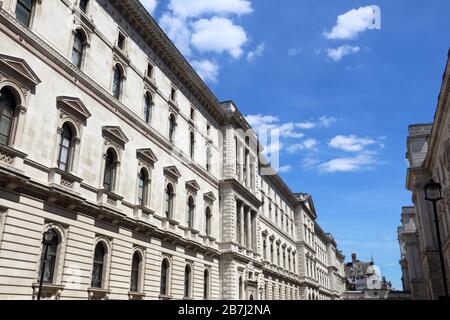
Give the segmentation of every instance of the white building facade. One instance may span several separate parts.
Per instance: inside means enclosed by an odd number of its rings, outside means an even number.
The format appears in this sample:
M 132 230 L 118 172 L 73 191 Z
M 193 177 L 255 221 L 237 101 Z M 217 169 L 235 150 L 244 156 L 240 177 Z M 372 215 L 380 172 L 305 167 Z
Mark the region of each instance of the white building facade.
M 307 225 L 313 235 L 310 252 L 306 252 L 302 216 L 305 201 L 292 193 L 278 175 L 264 176 L 259 174 L 259 146 L 255 135 L 233 102 L 220 103 L 137 0 L 5 0 L 0 2 L 0 299 L 36 299 L 44 250 L 42 235 L 47 232 L 54 237 L 47 249 L 43 296 L 51 299 L 338 299 L 343 291 L 340 281 L 343 277 L 343 258 L 331 236 L 323 233 L 312 215 Z M 309 276 L 305 274 L 307 253 L 315 268 Z M 315 289 L 317 294 L 309 296 L 308 291 Z

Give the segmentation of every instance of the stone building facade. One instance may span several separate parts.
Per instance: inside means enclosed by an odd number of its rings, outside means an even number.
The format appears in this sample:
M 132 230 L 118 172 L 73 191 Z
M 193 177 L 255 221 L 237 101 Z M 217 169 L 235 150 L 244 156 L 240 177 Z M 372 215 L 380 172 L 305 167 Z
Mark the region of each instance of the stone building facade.
M 2 0 L 0 4 L 0 299 L 35 299 L 41 271 L 44 279 L 43 297 L 54 299 L 339 299 L 343 291 L 343 257 L 331 235 L 324 233 L 317 223 L 311 197 L 292 193 L 279 175 L 260 175 L 260 147 L 255 134 L 233 102 L 219 102 L 140 3 L 136 0 Z M 42 246 L 42 234 L 50 234 L 53 238 L 48 246 Z M 45 269 L 40 267 L 47 250 Z
M 404 273 L 404 281 L 410 282 L 404 284 L 405 290 L 410 290 L 414 299 L 437 299 L 444 294 L 444 289 L 438 247 L 433 208 L 432 203 L 426 200 L 424 186 L 432 179 L 442 185 L 442 195 L 444 199 L 438 202 L 438 215 L 446 270 L 448 275 L 450 270 L 450 142 L 450 114 L 449 110 L 450 74 L 449 61 L 443 76 L 443 81 L 433 124 L 418 124 L 410 126 L 407 144 L 407 158 L 409 165 L 406 184 L 407 189 L 412 192 L 413 207 L 404 207 L 402 217 L 402 225 L 399 231 L 400 235 L 399 239 L 403 254 L 401 262 Z

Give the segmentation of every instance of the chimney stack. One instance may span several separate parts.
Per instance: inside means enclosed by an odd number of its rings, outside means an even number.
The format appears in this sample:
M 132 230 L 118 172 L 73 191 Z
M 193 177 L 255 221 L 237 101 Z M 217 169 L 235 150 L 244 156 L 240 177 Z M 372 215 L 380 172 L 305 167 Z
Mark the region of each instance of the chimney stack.
M 354 252 L 352 255 L 352 263 L 356 263 L 357 261 L 357 256 Z

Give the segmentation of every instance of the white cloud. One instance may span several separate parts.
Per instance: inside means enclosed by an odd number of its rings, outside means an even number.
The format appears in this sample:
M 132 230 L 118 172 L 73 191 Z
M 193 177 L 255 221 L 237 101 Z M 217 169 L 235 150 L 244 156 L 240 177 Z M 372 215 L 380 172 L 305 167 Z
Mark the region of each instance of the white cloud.
M 250 115 L 245 118 L 254 129 L 259 128 L 265 128 L 268 126 L 273 126 L 273 124 L 279 121 L 279 118 L 275 116 L 257 114 L 259 115 Z
M 340 120 L 334 117 L 323 116 L 319 118 L 319 124 L 323 127 L 328 128 L 335 123 L 339 121 Z
M 306 149 L 311 149 L 315 147 L 318 143 L 317 140 L 313 139 L 308 139 L 303 142 L 303 143 Z
M 324 34 L 326 38 L 336 40 L 349 40 L 356 39 L 359 34 L 369 29 L 374 29 L 376 20 L 379 18 L 377 11 L 371 6 L 367 6 L 365 7 L 361 7 L 357 9 L 353 9 L 343 14 L 338 16 L 337 23 L 330 32 L 325 32 Z
M 375 140 L 367 138 L 361 138 L 354 135 L 346 136 L 338 135 L 331 140 L 328 145 L 332 148 L 341 150 L 349 152 L 358 152 L 362 151 L 367 147 L 378 143 Z
M 194 59 L 191 63 L 193 67 L 199 75 L 205 82 L 209 82 L 216 83 L 219 73 L 219 66 L 214 62 L 207 59 L 206 59 L 199 61 Z
M 253 62 L 257 59 L 256 58 L 260 57 L 264 54 L 265 48 L 265 43 L 260 43 L 255 49 L 255 50 L 248 52 L 247 57 L 247 61 L 249 62 Z
M 335 61 L 339 61 L 345 56 L 357 53 L 360 51 L 360 47 L 356 46 L 343 45 L 334 49 L 327 49 L 327 51 L 328 57 Z
M 318 142 L 316 139 L 310 138 L 302 142 L 297 144 L 290 145 L 287 149 L 288 153 L 293 154 L 297 153 L 298 151 L 305 150 L 310 150 L 316 147 L 318 143 Z
M 312 129 L 316 127 L 316 124 L 312 122 L 304 122 L 300 123 L 297 123 L 296 126 L 301 129 Z
M 214 17 L 210 19 L 201 19 L 193 23 L 193 33 L 191 39 L 191 45 L 201 52 L 206 52 L 221 53 L 226 52 L 236 59 L 242 55 L 243 51 L 243 46 L 247 43 L 248 39 L 247 35 L 244 29 L 240 26 L 235 25 L 230 19 L 217 17 Z
M 369 169 L 374 165 L 377 164 L 377 161 L 373 154 L 368 153 L 366 154 L 361 154 L 354 157 L 349 157 L 337 158 L 324 163 L 319 166 L 320 171 L 328 173 L 343 172 L 356 172 Z
M 180 52 L 186 56 L 191 56 L 192 53 L 190 45 L 191 31 L 188 27 L 185 19 L 175 16 L 174 16 L 169 13 L 164 13 L 159 22 L 161 27 L 166 33 L 170 39 L 174 42 L 175 46 L 180 50 Z
M 168 6 L 171 11 L 176 15 L 183 17 L 197 17 L 205 15 L 224 15 L 229 14 L 242 15 L 252 13 L 253 11 L 250 1 L 246 0 L 175 0 L 171 0 Z
M 293 138 L 297 139 L 302 138 L 305 136 L 304 134 L 295 130 L 295 124 L 291 122 L 285 123 L 281 123 L 278 117 L 270 115 L 266 116 L 260 114 L 256 115 L 250 115 L 246 117 L 247 120 L 257 134 L 260 133 L 265 133 L 262 131 L 269 131 L 268 135 L 273 134 L 277 134 L 283 138 Z

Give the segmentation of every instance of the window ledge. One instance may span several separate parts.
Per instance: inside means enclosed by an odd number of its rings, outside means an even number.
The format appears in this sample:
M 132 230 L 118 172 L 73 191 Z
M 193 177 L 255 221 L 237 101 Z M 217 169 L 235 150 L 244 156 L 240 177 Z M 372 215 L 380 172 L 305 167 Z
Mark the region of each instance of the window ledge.
M 179 222 L 173 219 L 174 218 L 165 217 L 161 220 L 164 222 L 168 222 L 170 225 L 175 226 L 179 225 Z
M 64 289 L 65 288 L 63 285 L 47 284 L 43 283 L 42 288 L 41 299 L 53 299 L 58 300 L 60 297 L 61 293 Z M 38 298 L 39 288 L 39 283 L 35 283 L 32 285 L 33 291 L 33 300 L 37 299 Z
M 160 294 L 159 297 L 160 300 L 172 300 L 172 296 L 168 295 L 166 295 Z
M 168 101 L 170 107 L 177 113 L 179 113 L 180 109 L 178 103 L 175 101 L 169 98 Z
M 135 292 L 128 292 L 129 299 L 132 300 L 143 300 L 145 297 L 145 293 Z
M 147 75 L 144 76 L 144 81 L 148 86 L 149 84 L 149 87 L 155 91 L 158 91 L 158 89 L 155 78 L 154 77 L 150 77 Z
M 89 300 L 108 300 L 111 292 L 111 290 L 99 288 L 88 288 L 87 291 L 89 295 Z
M 121 62 L 128 66 L 130 65 L 131 61 L 128 55 L 125 51 L 121 49 L 115 44 L 113 47 L 113 51 L 118 58 Z

